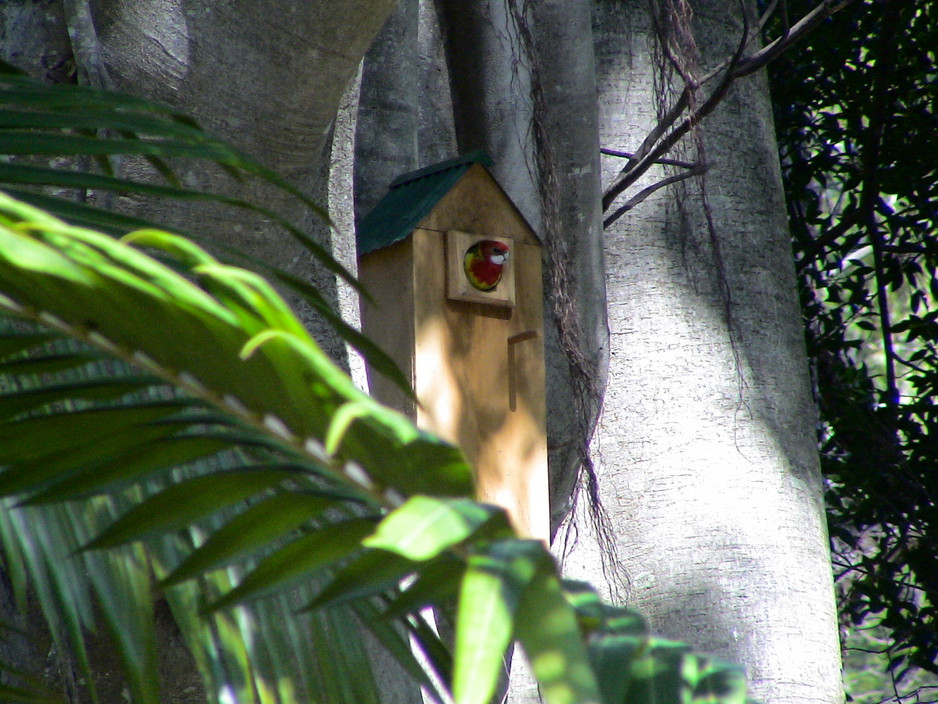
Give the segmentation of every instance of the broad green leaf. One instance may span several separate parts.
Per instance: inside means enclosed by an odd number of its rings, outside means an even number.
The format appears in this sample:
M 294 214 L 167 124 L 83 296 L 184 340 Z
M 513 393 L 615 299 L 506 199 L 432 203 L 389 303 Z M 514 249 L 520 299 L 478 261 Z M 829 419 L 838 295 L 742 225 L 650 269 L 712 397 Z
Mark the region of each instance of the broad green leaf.
M 110 129 L 137 132 L 151 132 L 155 134 L 171 135 L 177 139 L 176 144 L 204 141 L 203 133 L 196 129 L 178 122 L 153 115 L 133 114 L 121 111 L 70 111 L 66 113 L 51 110 L 31 111 L 0 109 L 0 123 L 1 145 L 9 135 L 5 133 L 6 129 L 32 129 L 39 128 L 47 130 L 59 129 L 76 130 L 83 128 L 93 130 Z M 47 140 L 47 135 L 40 132 L 20 133 L 23 143 L 40 150 Z M 103 142 L 117 141 L 106 138 L 98 138 L 94 141 Z
M 22 202 L 51 212 L 77 226 L 92 228 L 114 235 L 124 234 L 129 231 L 149 227 L 155 227 L 154 223 L 145 219 L 113 212 L 84 203 L 70 201 L 40 193 L 4 186 L 4 192 Z
M 0 463 L 22 462 L 34 459 L 47 457 L 57 452 L 91 445 L 116 434 L 120 431 L 142 426 L 177 413 L 188 404 L 179 401 L 151 402 L 145 405 L 83 410 L 41 416 L 11 422 L 0 425 Z
M 437 689 L 424 668 L 416 658 L 404 624 L 398 624 L 386 618 L 368 601 L 358 601 L 352 607 L 363 623 L 377 640 L 397 661 L 412 678 L 439 701 L 441 701 Z M 440 648 L 446 649 L 437 638 L 434 644 Z
M 740 667 L 693 653 L 687 645 L 659 638 L 650 638 L 648 647 L 631 660 L 627 700 L 639 704 L 658 704 L 663 701 L 677 701 L 689 704 L 703 704 L 715 701 L 740 704 L 746 701 L 746 688 L 744 671 Z M 612 667 L 607 667 L 608 676 L 612 676 Z
M 0 363 L 0 374 L 9 376 L 18 375 L 33 375 L 52 374 L 76 368 L 101 359 L 100 355 L 88 351 L 72 353 L 49 354 L 36 358 L 32 358 L 9 360 Z
M 465 562 L 450 553 L 443 553 L 438 558 L 423 564 L 413 581 L 392 598 L 385 612 L 392 617 L 415 613 L 424 608 L 433 605 L 456 603 L 462 578 L 465 570 Z
M 496 533 L 501 533 L 496 537 L 505 537 L 511 534 L 510 525 L 503 509 L 494 506 L 478 504 L 468 499 L 440 499 L 417 494 L 391 513 L 380 523 L 375 533 L 362 542 L 366 546 L 394 552 L 410 560 L 419 561 L 431 559 L 446 549 L 463 542 L 488 523 L 497 524 Z
M 17 539 L 27 566 L 33 590 L 56 647 L 72 654 L 82 676 L 87 677 L 93 696 L 94 685 L 91 679 L 91 666 L 84 638 L 83 627 L 91 622 L 91 602 L 85 572 L 77 561 L 69 559 L 68 554 L 74 545 L 74 533 L 81 531 L 64 507 L 57 506 L 50 509 L 29 509 L 7 508 L 6 515 Z
M 168 138 L 159 140 L 144 140 L 118 138 L 102 139 L 75 134 L 68 134 L 48 132 L 43 134 L 20 133 L 4 130 L 0 135 L 0 153 L 14 155 L 144 155 L 160 157 L 180 157 L 211 160 L 235 166 L 243 166 L 241 159 L 232 151 L 226 154 L 222 149 L 202 144 Z
M 564 597 L 557 576 L 551 570 L 541 569 L 532 578 L 517 612 L 516 633 L 529 660 L 541 693 L 547 704 L 600 704 L 602 700 L 586 648 L 580 636 L 579 626 L 574 611 Z
M 132 701 L 142 704 L 160 704 L 159 680 L 157 672 L 157 659 L 155 625 L 152 614 L 149 577 L 146 568 L 146 557 L 139 545 L 108 553 L 84 553 L 84 559 L 106 624 L 121 657 L 131 693 Z
M 631 670 L 633 663 L 647 654 L 649 647 L 649 636 L 624 635 L 612 633 L 597 633 L 592 636 L 589 642 L 589 650 L 590 660 L 604 701 L 608 704 L 630 701 L 636 696 L 632 690 L 634 682 Z
M 64 699 L 61 695 L 57 695 L 46 691 L 40 688 L 21 688 L 0 684 L 0 700 L 9 704 L 64 704 Z
M 321 627 L 315 632 L 313 642 L 317 652 L 332 654 L 320 660 L 320 674 L 326 673 L 329 689 L 336 700 L 366 704 L 379 704 L 380 694 L 374 678 L 374 674 L 361 640 L 355 633 L 356 620 L 348 610 L 340 608 L 336 610 L 314 611 L 313 616 L 319 620 Z M 345 664 L 357 661 L 361 663 L 357 669 L 351 670 Z
M 4 421 L 23 412 L 35 409 L 49 403 L 67 400 L 100 401 L 111 401 L 153 384 L 154 378 L 137 376 L 133 377 L 99 378 L 92 381 L 72 382 L 46 385 L 38 388 L 0 395 L 0 420 Z
M 218 437 L 176 436 L 149 443 L 143 443 L 116 457 L 111 458 L 71 475 L 30 497 L 25 505 L 73 500 L 120 489 L 159 472 L 164 472 L 178 466 L 195 462 L 231 448 L 234 438 Z
M 748 701 L 747 692 L 747 684 L 745 670 L 736 664 L 730 663 L 717 658 L 702 658 L 698 656 L 700 665 L 697 669 L 698 675 L 694 692 L 694 698 L 695 704 L 707 704 L 718 701 L 722 704 L 744 704 Z
M 168 437 L 179 431 L 180 426 L 169 424 L 158 424 L 124 428 L 120 428 L 115 432 L 102 437 L 91 435 L 92 440 L 75 447 L 58 448 L 53 446 L 49 454 L 11 460 L 15 465 L 0 474 L 0 495 L 10 495 L 31 491 L 36 492 L 84 469 L 108 461 L 112 457 L 131 451 L 141 443 Z
M 12 355 L 26 351 L 39 346 L 57 338 L 57 335 L 49 332 L 20 332 L 5 331 L 0 339 L 0 359 L 4 359 Z
M 645 621 L 639 613 L 629 609 L 611 606 L 603 602 L 595 588 L 588 583 L 574 580 L 561 580 L 565 597 L 574 609 L 582 631 L 588 635 L 598 630 L 607 633 L 642 637 L 647 635 L 648 631 Z
M 486 704 L 493 695 L 500 675 L 505 665 L 504 659 L 514 631 L 516 611 L 530 580 L 534 577 L 538 558 L 529 541 L 501 541 L 497 543 L 479 546 L 476 553 L 470 554 L 461 585 L 457 610 L 453 686 L 454 704 Z
M 327 221 L 324 210 L 281 177 L 224 143 L 202 132 L 193 121 L 163 106 L 116 94 L 86 93 L 84 88 L 75 86 L 32 86 L 22 77 L 6 76 L 0 86 L 0 95 L 7 103 L 31 107 L 28 111 L 7 110 L 0 114 L 0 124 L 24 126 L 35 125 L 48 129 L 63 126 L 60 131 L 42 133 L 0 129 L 0 153 L 7 144 L 7 152 L 48 153 L 50 149 L 80 154 L 143 153 L 154 168 L 176 187 L 179 183 L 162 157 L 172 155 L 215 161 L 237 180 L 246 173 L 268 181 L 297 199 Z M 221 195 L 206 194 L 219 202 L 258 211 L 281 225 L 331 270 L 359 289 L 359 284 L 323 247 L 286 221 L 256 204 L 238 201 Z M 49 175 L 25 174 L 18 171 L 19 163 L 8 164 L 7 180 L 17 183 L 47 183 Z M 106 182 L 82 183 L 84 188 L 111 188 L 130 192 L 148 186 L 126 179 L 115 179 L 116 183 Z M 93 136 L 76 135 L 64 128 L 64 124 L 79 125 L 83 123 L 97 130 L 108 127 L 111 131 Z M 100 211 L 93 217 L 106 229 L 114 231 L 113 223 L 120 223 L 120 217 Z M 59 198 L 46 199 L 42 206 L 61 214 L 65 212 L 69 203 Z M 149 136 L 144 141 L 138 137 L 141 133 Z

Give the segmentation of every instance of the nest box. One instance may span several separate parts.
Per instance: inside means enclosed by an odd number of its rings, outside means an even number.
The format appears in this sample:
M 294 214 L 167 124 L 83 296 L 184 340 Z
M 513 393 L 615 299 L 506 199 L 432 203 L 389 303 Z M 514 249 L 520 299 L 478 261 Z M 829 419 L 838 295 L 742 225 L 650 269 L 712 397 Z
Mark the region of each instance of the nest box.
M 549 533 L 549 503 L 546 442 L 541 259 L 541 242 L 487 169 L 491 162 L 484 153 L 477 152 L 398 177 L 385 196 L 361 223 L 358 234 L 359 278 L 375 300 L 362 305 L 362 331 L 381 345 L 410 376 L 419 403 L 415 403 L 381 375 L 368 371 L 371 393 L 381 401 L 409 415 L 418 425 L 460 445 L 476 471 L 478 500 L 506 507 L 520 533 L 547 540 Z M 472 264 L 481 260 L 480 277 L 474 276 Z

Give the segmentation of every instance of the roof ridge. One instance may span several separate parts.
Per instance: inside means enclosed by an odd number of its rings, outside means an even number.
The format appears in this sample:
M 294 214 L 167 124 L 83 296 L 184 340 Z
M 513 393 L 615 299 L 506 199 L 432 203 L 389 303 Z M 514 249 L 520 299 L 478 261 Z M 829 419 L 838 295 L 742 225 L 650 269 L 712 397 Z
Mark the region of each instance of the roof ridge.
M 482 150 L 475 150 L 475 151 L 449 159 L 445 161 L 430 165 L 402 175 L 396 178 L 389 184 L 388 188 L 392 189 L 404 184 L 456 167 L 471 163 L 480 163 L 487 167 L 491 167 L 493 163 L 490 157 Z

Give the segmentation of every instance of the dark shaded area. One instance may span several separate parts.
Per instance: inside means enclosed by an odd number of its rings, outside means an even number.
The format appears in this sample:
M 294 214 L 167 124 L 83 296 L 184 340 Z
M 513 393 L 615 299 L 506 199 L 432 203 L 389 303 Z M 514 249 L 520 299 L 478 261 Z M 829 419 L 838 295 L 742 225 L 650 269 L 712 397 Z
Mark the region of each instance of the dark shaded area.
M 934 2 L 858 2 L 824 23 L 799 51 L 788 52 L 770 67 L 777 126 L 809 349 L 822 419 L 819 434 L 841 618 L 844 628 L 880 620 L 891 635 L 890 670 L 898 679 L 915 667 L 938 673 L 938 633 L 935 608 L 938 603 L 938 471 L 938 409 L 934 400 L 938 381 L 938 238 L 938 162 L 936 100 L 938 89 L 935 49 L 938 44 L 938 7 Z M 798 16 L 815 3 L 788 2 L 790 16 Z

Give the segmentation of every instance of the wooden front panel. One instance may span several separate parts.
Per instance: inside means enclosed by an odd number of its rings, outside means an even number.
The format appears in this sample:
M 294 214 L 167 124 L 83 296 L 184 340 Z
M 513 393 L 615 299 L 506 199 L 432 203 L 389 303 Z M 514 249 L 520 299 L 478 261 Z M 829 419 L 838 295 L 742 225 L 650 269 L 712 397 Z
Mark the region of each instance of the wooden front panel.
M 415 387 L 420 404 L 417 410 L 417 424 L 460 445 L 477 470 L 479 500 L 507 507 L 519 532 L 547 540 L 549 531 L 549 503 L 547 473 L 540 248 L 532 245 L 516 245 L 515 274 L 517 304 L 512 308 L 453 300 L 446 298 L 445 239 L 440 232 L 418 229 L 413 233 L 415 346 L 414 363 Z

